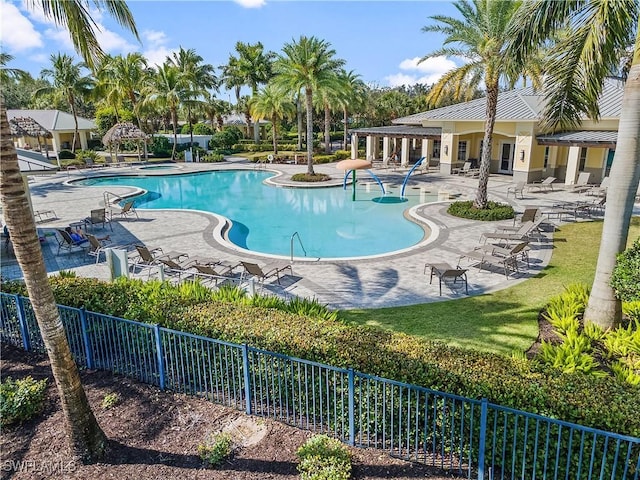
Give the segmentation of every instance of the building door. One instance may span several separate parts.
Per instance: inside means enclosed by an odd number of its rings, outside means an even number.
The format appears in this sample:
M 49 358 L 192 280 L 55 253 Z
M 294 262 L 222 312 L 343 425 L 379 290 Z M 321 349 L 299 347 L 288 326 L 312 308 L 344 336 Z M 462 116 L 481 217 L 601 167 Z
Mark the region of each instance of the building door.
M 613 161 L 615 154 L 615 149 L 608 149 L 605 167 L 605 170 L 603 174 L 603 178 L 609 175 Z
M 505 143 L 501 143 L 500 150 L 500 154 L 499 173 L 513 173 L 513 162 L 514 158 L 515 144 L 513 143 L 503 142 Z

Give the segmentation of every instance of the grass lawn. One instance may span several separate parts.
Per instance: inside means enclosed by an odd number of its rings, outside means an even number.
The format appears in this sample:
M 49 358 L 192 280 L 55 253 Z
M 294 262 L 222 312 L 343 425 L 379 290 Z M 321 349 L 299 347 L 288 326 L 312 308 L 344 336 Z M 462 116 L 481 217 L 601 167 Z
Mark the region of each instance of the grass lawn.
M 537 318 L 540 310 L 551 297 L 562 291 L 565 286 L 574 283 L 583 283 L 591 286 L 595 272 L 602 228 L 602 221 L 563 225 L 554 235 L 552 260 L 548 266 L 535 277 L 506 289 L 482 295 L 455 300 L 410 306 L 375 309 L 342 311 L 341 318 L 350 323 L 376 326 L 458 346 L 505 354 L 527 350 L 536 339 L 538 332 Z M 629 236 L 629 245 L 640 236 L 640 217 L 632 220 Z

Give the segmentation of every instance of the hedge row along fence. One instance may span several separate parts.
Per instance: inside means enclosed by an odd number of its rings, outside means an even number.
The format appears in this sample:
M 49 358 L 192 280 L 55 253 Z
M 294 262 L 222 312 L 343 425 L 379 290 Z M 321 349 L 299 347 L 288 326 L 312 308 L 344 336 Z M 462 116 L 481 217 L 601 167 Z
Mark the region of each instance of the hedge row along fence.
M 484 479 L 486 471 L 490 478 L 546 477 L 637 479 L 640 468 L 640 439 L 585 427 L 493 404 L 487 401 L 466 398 L 329 365 L 160 327 L 66 306 L 58 306 L 74 358 L 81 367 L 108 370 L 177 392 L 198 396 L 308 429 L 333 435 L 349 444 L 384 449 L 396 455 Z M 24 297 L 2 293 L 1 299 L 0 336 L 2 340 L 41 353 L 45 351 L 30 302 Z

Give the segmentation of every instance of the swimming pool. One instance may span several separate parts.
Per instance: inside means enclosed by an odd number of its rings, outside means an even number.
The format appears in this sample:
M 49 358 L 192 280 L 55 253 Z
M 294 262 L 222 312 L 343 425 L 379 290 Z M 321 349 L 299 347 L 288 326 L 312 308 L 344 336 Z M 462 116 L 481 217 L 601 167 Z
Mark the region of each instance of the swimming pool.
M 357 257 L 379 255 L 411 247 L 423 240 L 425 233 L 422 227 L 404 217 L 405 210 L 417 204 L 435 200 L 432 196 L 426 199 L 410 189 L 405 203 L 379 203 L 372 200 L 381 196 L 381 190 L 376 184 L 359 187 L 356 202 L 351 199 L 351 188 L 334 187 L 322 188 L 277 188 L 263 182 L 274 173 L 242 170 L 172 175 L 99 177 L 80 181 L 82 185 L 99 187 L 132 186 L 144 189 L 147 193 L 136 199 L 136 208 L 160 209 L 187 209 L 207 211 L 224 216 L 233 223 L 227 234 L 228 241 L 239 247 L 260 253 L 289 256 L 293 242 L 295 257 L 330 258 Z

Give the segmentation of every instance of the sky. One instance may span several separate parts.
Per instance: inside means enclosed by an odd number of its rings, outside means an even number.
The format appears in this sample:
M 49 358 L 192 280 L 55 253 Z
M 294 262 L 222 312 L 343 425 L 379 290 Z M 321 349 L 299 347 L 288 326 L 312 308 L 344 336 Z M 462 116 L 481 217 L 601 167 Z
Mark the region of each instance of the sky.
M 219 66 L 227 63 L 237 41 L 248 43 L 262 42 L 266 49 L 281 54 L 283 45 L 297 40 L 301 35 L 314 36 L 330 43 L 337 57 L 346 61 L 345 70 L 356 72 L 365 83 L 375 87 L 391 87 L 418 83 L 431 84 L 456 65 L 453 59 L 438 57 L 418 64 L 419 59 L 441 47 L 443 37 L 436 33 L 422 33 L 422 27 L 434 22 L 429 17 L 435 15 L 456 16 L 457 11 L 449 1 L 303 1 L 244 0 L 156 1 L 128 0 L 128 4 L 138 27 L 141 42 L 106 16 L 93 12 L 93 17 L 100 29 L 98 39 L 105 52 L 115 55 L 138 51 L 144 54 L 150 65 L 162 64 L 167 57 L 180 48 L 193 49 L 220 74 Z M 67 33 L 46 19 L 42 13 L 27 8 L 34 0 L 0 0 L 0 50 L 15 57 L 8 67 L 24 69 L 37 77 L 42 69 L 49 67 L 51 54 L 66 53 L 76 56 Z

